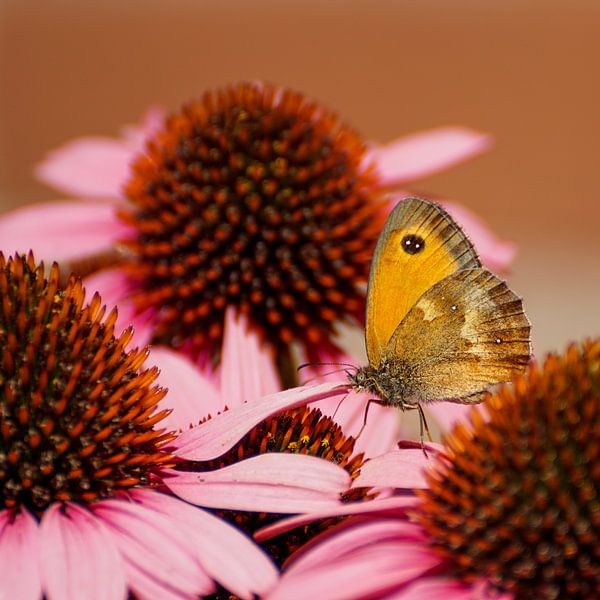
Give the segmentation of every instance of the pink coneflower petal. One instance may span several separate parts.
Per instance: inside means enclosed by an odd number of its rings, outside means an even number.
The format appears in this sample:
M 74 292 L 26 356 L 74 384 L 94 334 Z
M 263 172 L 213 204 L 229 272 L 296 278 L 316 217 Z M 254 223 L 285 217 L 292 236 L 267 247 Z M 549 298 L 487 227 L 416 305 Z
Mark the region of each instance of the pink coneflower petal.
M 159 106 L 151 106 L 145 112 L 139 124 L 123 126 L 121 133 L 124 141 L 134 154 L 143 151 L 145 147 L 146 141 L 157 133 L 163 128 L 166 114 L 164 109 Z
M 441 597 L 445 600 L 472 600 L 476 598 L 491 598 L 491 596 L 484 596 L 474 595 L 474 590 L 472 586 L 466 585 L 461 583 L 455 579 L 448 578 L 444 578 L 438 577 L 423 578 L 410 584 L 399 591 L 386 596 L 384 600 L 440 600 Z M 510 596 L 505 596 L 505 600 L 509 600 Z
M 280 386 L 276 374 L 272 355 L 261 341 L 257 332 L 249 327 L 247 316 L 237 313 L 232 305 L 226 311 L 221 370 L 221 393 L 225 404 L 230 408 L 280 390 Z
M 204 461 L 213 459 L 225 453 L 251 429 L 263 420 L 283 410 L 293 408 L 331 396 L 340 396 L 348 392 L 348 386 L 339 382 L 329 382 L 317 386 L 296 388 L 265 396 L 261 399 L 238 406 L 215 417 L 189 431 L 182 433 L 173 443 L 177 449 L 177 456 L 191 460 Z
M 464 229 L 468 236 L 474 244 L 478 254 L 485 265 L 493 270 L 505 270 L 514 258 L 517 252 L 517 245 L 513 242 L 500 240 L 484 222 L 482 219 L 471 211 L 460 205 L 443 200 L 442 204 L 448 211 Z
M 149 344 L 152 336 L 152 329 L 149 319 L 138 313 L 133 305 L 125 299 L 131 288 L 131 283 L 123 271 L 119 269 L 104 269 L 85 278 L 84 283 L 86 290 L 99 293 L 109 310 L 118 305 L 118 316 L 115 328 L 117 335 L 133 323 L 135 323 L 133 339 L 130 343 L 132 347 L 141 347 Z
M 430 459 L 425 455 L 421 448 L 415 449 L 405 449 L 392 451 L 369 460 L 362 466 L 360 474 L 353 482 L 353 487 L 377 487 L 386 486 L 404 489 L 426 488 L 427 484 L 422 470 L 430 464 Z
M 382 186 L 399 185 L 437 172 L 486 151 L 492 145 L 492 137 L 467 128 L 448 126 L 404 136 L 388 144 L 373 146 L 365 159 L 365 164 L 374 163 Z
M 34 251 L 38 259 L 57 261 L 83 257 L 110 250 L 117 241 L 124 236 L 126 228 L 116 217 L 113 203 L 101 201 L 91 201 L 87 203 L 65 201 L 23 207 L 6 214 L 0 220 L 0 248 L 4 253 Z
M 129 164 L 134 155 L 134 151 L 120 140 L 101 136 L 96 137 L 84 137 L 73 140 L 50 152 L 36 168 L 35 173 L 36 177 L 46 184 L 70 195 L 93 198 L 115 198 L 121 196 L 122 186 L 129 176 Z
M 308 597 L 323 598 L 330 600 L 356 600 L 368 597 L 379 597 L 434 568 L 440 563 L 440 559 L 424 548 L 422 544 L 412 543 L 382 542 L 375 546 L 363 548 L 360 553 L 353 553 L 309 571 L 290 572 L 283 577 L 275 589 L 267 596 L 269 600 L 284 599 L 288 600 L 303 599 Z M 398 552 L 402 547 L 403 555 Z
M 199 371 L 195 365 L 187 358 L 165 347 L 157 346 L 152 349 L 152 358 L 160 367 L 160 372 L 157 381 L 161 386 L 166 388 L 170 391 L 161 402 L 161 409 L 167 408 L 172 409 L 171 413 L 161 421 L 160 428 L 185 431 L 198 424 L 205 415 L 215 415 L 224 408 L 220 393 L 210 378 Z
M 473 409 L 473 405 L 468 405 L 456 403 L 444 402 L 439 402 L 437 403 L 430 403 L 426 405 L 426 410 L 427 414 L 432 415 L 441 428 L 443 432 L 449 432 L 457 422 L 467 420 L 469 412 Z
M 345 503 L 341 505 L 312 513 L 285 518 L 271 525 L 261 528 L 254 534 L 254 538 L 261 542 L 301 526 L 317 520 L 340 516 L 367 514 L 373 513 L 382 514 L 402 514 L 408 509 L 413 508 L 419 503 L 415 496 L 398 496 L 396 497 L 376 499 L 368 502 Z
M 196 552 L 190 539 L 189 533 L 183 528 L 177 527 L 173 518 L 160 513 L 155 509 L 133 502 L 128 502 L 121 500 L 103 500 L 93 505 L 93 511 L 109 528 L 124 560 L 127 579 L 133 591 L 143 597 L 178 598 L 210 593 L 214 591 L 214 583 L 202 568 L 196 557 Z
M 156 494 L 145 491 L 135 491 L 132 495 L 141 502 L 164 514 L 171 516 L 176 515 L 178 523 L 183 525 L 191 538 L 199 559 L 206 571 L 229 591 L 241 598 L 253 598 L 255 594 L 263 594 L 277 582 L 277 570 L 268 556 L 247 537 L 236 528 L 207 512 L 163 494 Z
M 39 530 L 37 522 L 29 512 L 23 510 L 15 514 L 10 510 L 0 511 L 0 598 L 30 600 L 37 600 L 42 594 L 39 562 Z
M 127 588 L 122 559 L 111 535 L 99 520 L 87 510 L 71 503 L 63 504 L 55 503 L 45 511 L 40 526 L 40 558 L 43 587 L 49 597 L 70 600 L 85 598 L 103 600 L 119 600 L 126 597 Z
M 343 522 L 325 531 L 302 548 L 300 552 L 294 555 L 287 569 L 289 573 L 297 573 L 315 568 L 320 566 L 328 561 L 333 561 L 351 554 L 360 548 L 372 545 L 375 539 L 378 545 L 383 542 L 398 541 L 413 543 L 421 543 L 426 539 L 422 529 L 418 525 L 395 518 L 381 518 L 370 521 L 355 520 Z
M 170 471 L 170 477 L 165 477 L 165 484 L 179 497 L 191 503 L 209 507 L 282 513 L 294 513 L 321 510 L 340 504 L 340 495 L 349 489 L 352 480 L 345 470 L 334 463 L 311 456 L 296 454 L 267 453 L 244 460 L 214 471 L 194 472 Z

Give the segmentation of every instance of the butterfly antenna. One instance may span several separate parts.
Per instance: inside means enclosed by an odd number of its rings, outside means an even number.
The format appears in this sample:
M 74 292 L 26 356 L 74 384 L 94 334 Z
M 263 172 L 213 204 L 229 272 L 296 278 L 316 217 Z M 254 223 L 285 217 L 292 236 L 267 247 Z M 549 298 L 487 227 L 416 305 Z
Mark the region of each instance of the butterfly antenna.
M 348 373 L 347 369 L 348 368 L 345 367 L 338 369 L 324 373 L 315 375 L 302 383 L 301 385 L 306 385 L 320 378 L 328 376 L 342 371 L 346 372 L 347 375 Z
M 355 365 L 347 363 L 335 362 L 309 362 L 301 364 L 297 368 L 297 372 L 307 367 L 316 366 L 329 366 L 348 367 L 353 369 L 357 369 L 359 368 Z
M 426 457 L 428 457 L 424 442 L 424 432 L 425 432 L 430 443 L 432 440 L 430 433 L 426 418 L 421 405 L 418 402 L 417 406 L 419 414 L 420 428 L 420 436 L 421 448 Z

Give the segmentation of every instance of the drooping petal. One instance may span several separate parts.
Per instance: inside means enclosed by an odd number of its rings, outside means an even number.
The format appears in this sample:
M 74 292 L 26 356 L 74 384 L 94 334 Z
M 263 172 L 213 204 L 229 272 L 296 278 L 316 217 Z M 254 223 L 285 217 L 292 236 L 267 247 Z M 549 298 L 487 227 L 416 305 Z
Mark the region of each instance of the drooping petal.
M 18 251 L 25 254 L 30 248 L 34 251 L 36 259 L 48 261 L 61 261 L 93 255 L 111 249 L 114 243 L 128 232 L 127 227 L 116 218 L 114 204 L 104 201 L 91 201 L 87 203 L 68 201 L 63 201 L 22 207 L 0 216 L 0 248 L 6 255 Z
M 197 425 L 206 415 L 216 415 L 223 407 L 220 395 L 210 378 L 203 375 L 187 358 L 165 347 L 157 346 L 152 349 L 151 361 L 161 368 L 157 383 L 170 390 L 161 402 L 160 409 L 171 408 L 173 412 L 160 422 L 160 427 L 175 430 L 187 431 L 191 426 Z
M 347 393 L 349 387 L 338 382 L 332 382 L 310 387 L 295 388 L 266 396 L 258 400 L 243 404 L 214 417 L 201 425 L 180 435 L 173 443 L 177 450 L 177 455 L 190 460 L 205 461 L 221 456 L 243 437 L 247 432 L 264 419 L 281 411 L 314 402 L 330 396 L 338 396 Z
M 56 598 L 77 600 L 81 598 L 104 600 L 118 600 L 126 598 L 127 591 L 123 561 L 111 535 L 99 520 L 88 511 L 74 504 L 64 505 L 57 503 L 52 505 L 45 511 L 40 524 L 40 558 L 43 586 L 49 598 Z
M 479 256 L 483 264 L 487 267 L 493 270 L 503 271 L 508 267 L 513 260 L 517 251 L 517 245 L 513 242 L 500 240 L 478 215 L 458 204 L 443 200 L 442 204 L 453 218 L 463 227 L 467 235 L 474 245 Z
M 441 561 L 421 543 L 410 543 L 384 542 L 375 546 L 367 547 L 334 561 L 329 561 L 311 570 L 285 573 L 279 583 L 267 597 L 270 600 L 284 599 L 289 600 L 312 598 L 326 598 L 330 600 L 357 600 L 369 597 L 380 597 L 385 593 L 407 583 L 437 566 Z
M 409 489 L 426 488 L 427 486 L 423 471 L 430 464 L 431 460 L 419 447 L 418 449 L 405 449 L 392 451 L 366 461 L 361 468 L 360 473 L 353 483 L 353 487 L 393 487 L 403 489 Z
M 121 196 L 122 188 L 129 175 L 129 166 L 134 154 L 132 148 L 118 139 L 99 136 L 95 137 L 84 137 L 72 140 L 60 147 L 51 151 L 35 169 L 35 176 L 46 184 L 69 195 L 93 198 L 116 198 Z
M 262 528 L 255 532 L 254 537 L 257 541 L 264 541 L 303 525 L 319 520 L 332 517 L 365 514 L 374 514 L 381 515 L 392 514 L 399 515 L 404 514 L 407 509 L 414 508 L 418 503 L 418 499 L 414 496 L 398 496 L 367 501 L 345 503 L 312 513 L 285 518 L 273 524 Z
M 238 597 L 252 599 L 255 593 L 261 595 L 273 587 L 277 580 L 277 570 L 268 556 L 237 528 L 207 512 L 162 494 L 154 494 L 141 489 L 133 493 L 134 497 L 142 503 L 177 520 L 178 524 L 183 526 L 190 538 L 200 561 L 207 572 L 224 587 Z
M 340 495 L 350 488 L 351 478 L 345 470 L 332 462 L 308 455 L 276 453 L 268 453 L 244 460 L 218 470 L 205 472 L 187 472 L 171 471 L 164 481 L 167 486 L 178 496 L 194 504 L 216 508 L 284 513 L 296 513 L 322 510 L 340 504 Z
M 231 306 L 226 310 L 225 321 L 225 329 L 221 370 L 221 392 L 224 403 L 230 408 L 249 401 L 253 401 L 265 395 L 277 392 L 280 388 L 274 365 L 273 357 L 266 346 L 261 343 L 258 333 L 250 328 L 247 317 L 242 314 L 236 314 L 235 308 Z
M 132 590 L 141 597 L 192 598 L 200 594 L 207 594 L 214 591 L 214 584 L 197 559 L 197 553 L 191 542 L 188 532 L 183 528 L 179 527 L 173 518 L 165 515 L 153 508 L 133 502 L 117 499 L 99 501 L 93 505 L 93 511 L 108 527 L 124 560 L 127 579 Z
M 364 160 L 365 164 L 375 164 L 376 173 L 379 175 L 380 185 L 385 186 L 400 185 L 433 174 L 484 152 L 492 145 L 491 136 L 464 127 L 447 126 L 404 136 L 385 145 L 373 145 Z
M 38 556 L 39 552 L 39 530 L 37 522 L 29 512 L 23 511 L 15 512 L 3 509 L 0 513 L 0 598 L 30 600 L 38 600 L 42 594 L 41 580 Z

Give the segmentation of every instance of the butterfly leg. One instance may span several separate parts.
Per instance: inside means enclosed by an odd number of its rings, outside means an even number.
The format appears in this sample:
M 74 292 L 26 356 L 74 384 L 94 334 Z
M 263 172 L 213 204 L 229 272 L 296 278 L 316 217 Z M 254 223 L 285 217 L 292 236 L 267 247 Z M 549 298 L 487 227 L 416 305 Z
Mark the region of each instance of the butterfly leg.
M 425 416 L 421 405 L 418 402 L 417 406 L 419 414 L 420 428 L 420 438 L 421 446 L 422 450 L 426 457 L 428 456 L 425 448 L 424 441 L 424 432 L 426 433 L 429 441 L 432 442 L 431 436 Z
M 379 404 L 381 402 L 377 399 L 369 399 L 366 405 L 364 414 L 363 423 L 358 433 L 355 437 L 355 442 L 359 438 L 363 431 L 366 425 L 367 421 L 367 417 L 369 408 L 372 403 Z

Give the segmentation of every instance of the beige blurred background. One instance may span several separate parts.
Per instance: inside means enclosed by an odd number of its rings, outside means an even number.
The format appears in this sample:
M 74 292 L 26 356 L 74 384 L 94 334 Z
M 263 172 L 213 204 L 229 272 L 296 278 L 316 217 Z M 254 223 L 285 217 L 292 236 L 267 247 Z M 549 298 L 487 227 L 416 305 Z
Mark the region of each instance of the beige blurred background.
M 87 134 L 116 134 L 123 123 L 135 122 L 149 104 L 158 103 L 171 108 L 209 88 L 243 79 L 262 79 L 294 87 L 334 108 L 367 137 L 384 141 L 403 133 L 445 124 L 464 124 L 493 133 L 498 143 L 489 155 L 419 183 L 419 190 L 448 196 L 479 212 L 501 236 L 518 241 L 520 252 L 508 279 L 523 297 L 534 328 L 535 353 L 561 348 L 568 340 L 600 334 L 600 77 L 600 1 L 521 0 L 304 1 L 106 0 L 96 3 L 74 0 L 0 0 L 0 212 L 19 205 L 57 197 L 32 179 L 32 166 L 50 149 L 75 136 Z

